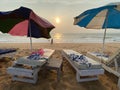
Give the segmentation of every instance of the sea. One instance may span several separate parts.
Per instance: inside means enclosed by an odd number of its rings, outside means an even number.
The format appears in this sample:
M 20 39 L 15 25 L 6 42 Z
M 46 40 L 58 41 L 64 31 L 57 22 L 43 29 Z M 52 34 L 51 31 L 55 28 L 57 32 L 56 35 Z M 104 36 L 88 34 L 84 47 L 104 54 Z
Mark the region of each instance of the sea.
M 52 32 L 51 37 L 50 39 L 41 38 L 35 39 L 37 38 L 32 38 L 32 42 L 35 43 L 49 43 L 51 42 L 51 38 L 53 39 L 53 43 L 103 43 L 103 38 L 104 34 L 102 33 L 53 33 Z M 6 34 L 0 33 L 0 43 L 28 43 L 30 42 L 30 38 L 25 36 L 12 36 L 8 34 Z M 120 43 L 120 33 L 107 33 L 105 39 L 106 44 L 107 42 L 110 43 Z

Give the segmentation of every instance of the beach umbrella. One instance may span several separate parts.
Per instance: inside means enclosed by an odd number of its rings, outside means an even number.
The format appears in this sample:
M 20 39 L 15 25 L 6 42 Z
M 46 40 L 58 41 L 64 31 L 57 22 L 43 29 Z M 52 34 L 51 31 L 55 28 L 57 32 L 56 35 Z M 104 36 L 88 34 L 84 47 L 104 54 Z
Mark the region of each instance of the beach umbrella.
M 118 3 L 113 3 L 100 7 L 87 10 L 82 13 L 78 16 L 77 15 L 74 19 L 74 25 L 78 25 L 78 26 L 87 28 L 88 29 L 102 29 L 104 30 L 103 43 L 102 51 L 104 54 L 104 49 L 105 39 L 107 27 L 108 28 L 120 29 L 120 3 L 116 2 Z
M 47 38 L 47 39 L 51 37 L 50 35 L 50 31 L 54 28 L 55 28 L 52 24 L 45 19 L 37 15 L 33 12 L 34 11 L 30 9 L 25 7 L 21 7 L 12 11 L 2 12 L 0 12 L 0 31 L 2 31 L 4 33 L 8 33 L 12 35 L 18 36 L 22 36 L 27 35 L 25 36 L 30 37 L 30 41 L 31 49 L 32 51 L 32 37 L 37 38 Z

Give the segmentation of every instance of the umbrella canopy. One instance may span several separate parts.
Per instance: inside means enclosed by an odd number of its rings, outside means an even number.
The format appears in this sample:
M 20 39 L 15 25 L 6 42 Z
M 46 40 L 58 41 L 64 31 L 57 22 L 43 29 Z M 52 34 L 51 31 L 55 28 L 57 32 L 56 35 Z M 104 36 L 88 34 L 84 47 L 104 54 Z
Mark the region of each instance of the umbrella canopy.
M 85 11 L 81 14 L 78 16 L 74 18 L 74 25 L 76 25 L 90 29 L 105 29 L 103 40 L 103 50 L 104 52 L 104 47 L 106 32 L 106 28 L 111 28 L 120 29 L 120 4 L 116 3 L 115 3 L 113 4 L 112 4 L 104 6 L 98 8 L 90 9 Z
M 50 31 L 54 28 L 55 28 L 52 24 L 45 19 L 41 17 L 40 17 L 33 12 L 34 11 L 30 9 L 25 7 L 21 7 L 12 11 L 2 12 L 0 12 L 0 30 L 4 33 L 8 33 L 12 35 L 21 36 L 27 35 L 28 37 L 41 38 L 41 37 L 46 38 L 50 38 Z

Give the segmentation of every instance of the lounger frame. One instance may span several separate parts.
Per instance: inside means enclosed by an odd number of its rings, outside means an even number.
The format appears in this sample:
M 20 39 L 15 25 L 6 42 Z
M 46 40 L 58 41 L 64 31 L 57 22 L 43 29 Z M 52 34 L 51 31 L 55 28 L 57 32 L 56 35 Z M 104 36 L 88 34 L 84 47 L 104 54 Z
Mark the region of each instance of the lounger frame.
M 104 74 L 104 69 L 100 68 L 102 69 L 89 69 L 81 70 L 76 67 L 70 59 L 69 57 L 63 49 L 62 54 L 63 60 L 65 58 L 72 66 L 76 71 L 76 78 L 77 82 L 82 82 L 89 81 L 98 80 L 98 75 L 103 74 Z M 88 76 L 90 77 L 83 78 L 81 77 L 84 76 Z
M 118 59 L 120 59 L 119 56 L 120 58 L 120 49 L 116 52 L 114 52 L 116 53 L 109 58 L 108 57 L 108 61 L 106 62 L 101 62 L 101 58 L 99 58 L 91 53 L 89 51 L 87 54 L 88 57 L 92 58 L 97 61 L 101 63 L 103 68 L 110 73 L 111 73 L 118 77 L 118 81 L 117 85 L 119 88 L 120 90 L 120 69 L 118 61 L 117 63 Z M 113 62 L 115 69 L 116 70 L 113 69 L 108 65 L 112 64 L 110 63 Z M 102 57 L 102 59 L 103 59 L 103 58 Z M 111 62 L 108 62 L 109 61 Z
M 35 84 L 37 82 L 38 78 L 38 73 L 43 67 L 47 62 L 46 60 L 46 62 L 42 62 L 40 63 L 39 59 L 38 61 L 24 60 L 26 59 L 22 60 L 20 61 L 22 62 L 18 62 L 18 58 L 13 64 L 12 66 L 7 68 L 7 73 L 8 73 L 12 76 L 12 80 L 15 81 L 20 81 L 24 82 L 31 83 Z M 44 49 L 45 51 L 44 58 L 45 56 L 48 60 L 49 62 L 49 60 L 52 56 L 55 51 L 56 50 L 48 49 Z M 23 67 L 20 66 L 24 65 L 22 66 L 28 66 L 32 68 L 28 69 L 27 69 Z M 25 55 L 24 57 L 26 57 Z

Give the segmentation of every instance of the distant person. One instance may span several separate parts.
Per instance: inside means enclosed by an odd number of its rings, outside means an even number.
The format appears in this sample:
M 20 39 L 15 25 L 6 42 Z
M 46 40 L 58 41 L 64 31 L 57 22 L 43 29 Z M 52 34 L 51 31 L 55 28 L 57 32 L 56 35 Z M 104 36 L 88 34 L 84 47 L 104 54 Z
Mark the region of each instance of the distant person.
M 51 40 L 51 44 L 53 44 L 53 37 Z

